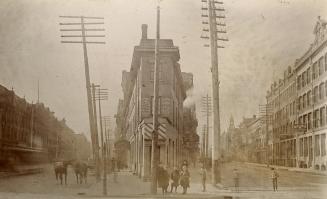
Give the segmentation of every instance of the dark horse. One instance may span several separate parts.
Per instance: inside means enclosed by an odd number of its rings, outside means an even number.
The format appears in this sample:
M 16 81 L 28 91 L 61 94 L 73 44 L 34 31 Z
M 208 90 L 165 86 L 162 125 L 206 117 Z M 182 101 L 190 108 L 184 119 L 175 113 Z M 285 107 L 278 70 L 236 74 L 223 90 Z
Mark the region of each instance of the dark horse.
M 87 177 L 88 165 L 85 163 L 80 161 L 76 161 L 73 166 L 74 168 L 75 173 L 76 177 L 77 184 L 82 184 L 83 180 L 84 180 L 85 185 L 87 182 Z
M 59 161 L 54 163 L 54 169 L 57 182 L 59 178 L 60 180 L 61 186 L 63 183 L 63 176 L 64 178 L 66 186 L 67 184 L 67 168 L 70 163 L 71 165 L 71 162 L 69 161 Z

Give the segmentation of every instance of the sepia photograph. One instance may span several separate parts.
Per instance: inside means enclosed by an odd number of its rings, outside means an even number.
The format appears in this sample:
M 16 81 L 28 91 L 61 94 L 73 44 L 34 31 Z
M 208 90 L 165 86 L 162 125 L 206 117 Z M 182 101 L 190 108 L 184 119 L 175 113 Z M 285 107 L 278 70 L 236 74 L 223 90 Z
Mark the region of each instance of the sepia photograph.
M 327 0 L 0 0 L 0 199 L 77 199 L 101 198 L 124 199 L 134 198 L 239 199 L 327 199 Z

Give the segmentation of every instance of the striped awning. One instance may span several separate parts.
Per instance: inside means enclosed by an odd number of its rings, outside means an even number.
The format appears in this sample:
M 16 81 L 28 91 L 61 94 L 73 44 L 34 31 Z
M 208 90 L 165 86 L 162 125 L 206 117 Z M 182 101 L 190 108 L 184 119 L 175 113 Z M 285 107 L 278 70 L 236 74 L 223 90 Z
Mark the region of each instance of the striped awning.
M 152 123 L 144 123 L 141 125 L 142 133 L 143 137 L 144 135 L 144 139 L 148 140 L 152 140 L 152 135 L 153 127 Z M 166 124 L 159 124 L 158 129 L 158 139 L 162 141 L 168 140 L 167 139 L 167 131 Z

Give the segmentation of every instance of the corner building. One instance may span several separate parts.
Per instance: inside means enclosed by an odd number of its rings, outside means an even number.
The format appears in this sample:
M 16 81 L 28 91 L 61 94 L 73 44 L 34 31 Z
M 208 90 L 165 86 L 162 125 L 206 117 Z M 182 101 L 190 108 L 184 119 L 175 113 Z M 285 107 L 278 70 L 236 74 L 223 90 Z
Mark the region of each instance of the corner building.
M 150 178 L 151 164 L 151 150 L 153 108 L 154 74 L 154 55 L 155 39 L 147 39 L 147 25 L 142 24 L 142 38 L 139 45 L 134 47 L 134 49 L 130 72 L 123 71 L 122 80 L 122 85 L 124 96 L 122 103 L 122 109 L 119 114 L 120 132 L 120 137 L 126 140 L 129 144 L 126 155 L 126 162 L 129 168 L 145 180 Z M 159 153 L 159 159 L 161 163 L 171 167 L 178 165 L 181 161 L 183 132 L 183 102 L 186 97 L 181 70 L 178 62 L 180 58 L 179 49 L 173 43 L 172 39 L 159 39 L 159 55 L 160 59 L 159 72 L 159 115 L 158 119 L 159 123 L 159 139 L 158 143 Z

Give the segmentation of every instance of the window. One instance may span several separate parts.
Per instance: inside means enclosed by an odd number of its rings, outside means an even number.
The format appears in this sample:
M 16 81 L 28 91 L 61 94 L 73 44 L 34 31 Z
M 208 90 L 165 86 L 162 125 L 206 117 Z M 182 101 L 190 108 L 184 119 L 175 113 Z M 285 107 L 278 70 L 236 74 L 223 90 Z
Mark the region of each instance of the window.
M 311 111 L 308 115 L 308 129 L 310 130 L 312 126 L 312 115 Z
M 320 142 L 319 141 L 320 135 L 315 135 L 315 155 L 318 156 L 320 155 Z
M 304 156 L 307 157 L 308 155 L 308 140 L 306 136 L 304 139 Z
M 324 156 L 326 155 L 326 134 L 322 134 L 321 137 L 321 155 Z
M 321 107 L 323 108 L 320 108 L 320 126 L 325 126 L 326 122 L 326 117 L 325 113 L 326 115 L 325 107 Z
M 316 103 L 318 98 L 318 87 L 317 85 L 314 89 L 313 98 L 313 103 Z
M 302 74 L 302 87 L 305 87 L 306 85 L 306 75 L 307 77 L 306 72 L 305 70 Z
M 318 75 L 317 70 L 317 62 L 315 62 L 312 67 L 312 80 L 314 80 L 317 76 Z
M 303 118 L 303 123 L 306 127 L 307 128 L 308 121 L 307 120 L 307 115 L 304 115 Z
M 323 74 L 324 70 L 324 60 L 322 56 L 319 60 L 319 76 Z
M 308 91 L 307 96 L 307 106 L 310 106 L 311 104 L 311 98 L 312 92 L 310 91 L 312 90 Z
M 327 73 L 327 54 L 325 54 L 325 70 Z
M 314 111 L 313 120 L 314 124 L 314 128 L 318 128 L 319 126 L 319 109 L 318 109 Z
M 307 94 L 304 94 L 303 97 L 303 108 L 305 109 L 307 105 Z
M 160 63 L 159 68 L 159 81 L 163 81 L 164 80 L 163 75 L 162 69 L 163 67 Z M 154 64 L 152 68 L 151 67 L 150 76 L 150 81 L 154 81 Z
M 301 89 L 301 75 L 297 77 L 297 88 L 298 90 Z
M 325 95 L 327 98 L 327 80 L 325 83 Z
M 325 88 L 324 82 L 320 84 L 319 87 L 319 98 L 320 100 L 324 98 L 324 88 L 325 90 L 324 86 Z
M 310 66 L 307 70 L 307 83 L 308 85 L 311 81 L 311 68 Z
M 302 100 L 303 102 L 302 97 L 301 95 L 299 98 L 299 107 L 298 105 L 299 109 L 300 111 L 302 107 Z
M 303 138 L 300 138 L 300 156 L 303 156 L 304 155 L 304 151 L 303 148 L 304 150 L 303 146 L 304 142 Z

